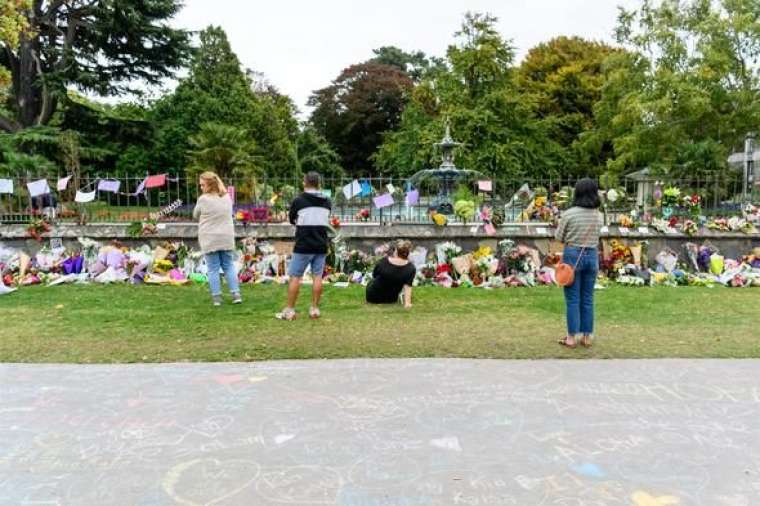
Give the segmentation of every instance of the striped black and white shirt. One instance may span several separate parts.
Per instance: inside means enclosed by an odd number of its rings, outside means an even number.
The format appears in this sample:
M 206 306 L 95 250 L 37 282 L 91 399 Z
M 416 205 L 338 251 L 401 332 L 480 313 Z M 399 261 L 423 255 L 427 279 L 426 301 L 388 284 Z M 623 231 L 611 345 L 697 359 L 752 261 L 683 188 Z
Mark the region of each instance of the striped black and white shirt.
M 599 242 L 600 230 L 603 224 L 603 216 L 598 210 L 579 207 L 572 207 L 562 213 L 558 228 L 555 235 L 556 239 L 562 242 L 566 245 L 582 248 L 596 248 Z
M 331 201 L 316 190 L 307 190 L 299 196 L 292 202 L 289 214 L 290 223 L 296 226 L 294 253 L 305 254 L 326 254 L 328 250 L 328 237 L 329 217 L 331 210 Z

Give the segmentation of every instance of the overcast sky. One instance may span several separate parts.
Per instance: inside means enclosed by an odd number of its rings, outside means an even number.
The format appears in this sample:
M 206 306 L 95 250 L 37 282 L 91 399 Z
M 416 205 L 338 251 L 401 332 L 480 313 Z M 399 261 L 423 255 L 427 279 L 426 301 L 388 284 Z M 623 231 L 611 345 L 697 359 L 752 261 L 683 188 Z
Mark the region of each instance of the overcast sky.
M 513 40 L 519 61 L 530 48 L 557 35 L 578 35 L 586 38 L 611 42 L 619 4 L 631 9 L 639 4 L 638 0 L 390 0 L 368 2 L 361 0 L 282 0 L 268 1 L 226 0 L 185 0 L 185 7 L 173 23 L 177 26 L 197 31 L 210 24 L 221 25 L 228 34 L 233 48 L 245 67 L 261 72 L 282 92 L 290 96 L 302 112 L 311 91 L 328 85 L 346 66 L 370 59 L 373 49 L 385 45 L 394 45 L 408 51 L 421 50 L 430 55 L 443 56 L 461 22 L 466 11 L 488 12 L 498 17 L 501 34 Z

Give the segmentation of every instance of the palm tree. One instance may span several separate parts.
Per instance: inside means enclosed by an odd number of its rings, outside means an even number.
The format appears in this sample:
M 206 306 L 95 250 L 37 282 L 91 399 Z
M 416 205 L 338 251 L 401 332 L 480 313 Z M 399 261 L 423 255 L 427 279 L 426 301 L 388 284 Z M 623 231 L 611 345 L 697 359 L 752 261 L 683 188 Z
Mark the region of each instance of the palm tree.
M 246 130 L 230 125 L 209 122 L 201 125 L 199 132 L 189 139 L 191 148 L 188 152 L 189 165 L 187 171 L 191 177 L 203 171 L 214 171 L 224 179 L 234 176 L 255 176 L 261 172 L 261 157 L 256 154 L 256 144 L 251 138 Z

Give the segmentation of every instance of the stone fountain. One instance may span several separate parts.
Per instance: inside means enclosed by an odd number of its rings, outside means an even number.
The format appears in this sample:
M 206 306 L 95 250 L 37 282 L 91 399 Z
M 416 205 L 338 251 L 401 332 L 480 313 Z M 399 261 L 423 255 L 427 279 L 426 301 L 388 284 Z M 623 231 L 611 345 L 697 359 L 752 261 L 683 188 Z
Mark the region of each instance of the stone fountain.
M 485 178 L 481 172 L 473 170 L 459 169 L 454 165 L 454 149 L 464 144 L 454 141 L 450 132 L 450 124 L 448 118 L 445 123 L 445 134 L 441 142 L 434 145 L 442 151 L 442 163 L 438 168 L 419 171 L 410 178 L 410 182 L 417 187 L 426 180 L 438 180 L 439 191 L 433 204 L 439 213 L 446 214 L 453 214 L 453 205 L 451 197 L 456 185 L 463 180 L 479 178 Z

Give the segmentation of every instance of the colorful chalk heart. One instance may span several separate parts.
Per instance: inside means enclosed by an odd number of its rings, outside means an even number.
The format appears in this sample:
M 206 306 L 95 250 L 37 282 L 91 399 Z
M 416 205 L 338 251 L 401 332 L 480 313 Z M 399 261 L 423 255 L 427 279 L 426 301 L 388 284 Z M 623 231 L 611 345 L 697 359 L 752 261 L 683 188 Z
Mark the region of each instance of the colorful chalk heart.
M 258 477 L 261 467 L 255 462 L 239 460 L 198 459 L 179 464 L 170 469 L 163 481 L 163 489 L 175 503 L 187 506 L 207 506 L 223 504 L 245 504 L 229 500 L 252 485 Z
M 655 497 L 645 492 L 640 491 L 633 494 L 632 498 L 634 506 L 671 506 L 680 504 L 680 500 L 676 497 L 672 496 L 665 496 Z

